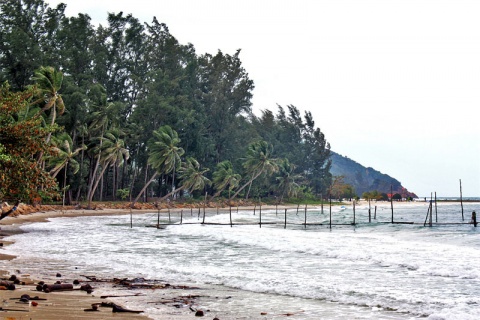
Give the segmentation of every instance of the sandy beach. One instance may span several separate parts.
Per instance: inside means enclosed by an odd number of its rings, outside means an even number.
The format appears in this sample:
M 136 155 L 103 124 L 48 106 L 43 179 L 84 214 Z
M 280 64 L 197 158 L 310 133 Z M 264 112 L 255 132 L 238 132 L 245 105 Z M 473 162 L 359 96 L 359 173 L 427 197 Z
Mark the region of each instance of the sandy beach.
M 21 273 L 22 265 L 17 265 L 14 270 L 0 270 L 0 278 L 8 280 L 13 274 L 17 277 L 20 283 L 15 285 L 15 290 L 0 290 L 0 296 L 3 302 L 1 309 L 2 313 L 2 319 L 107 319 L 149 319 L 141 314 L 127 313 L 114 313 L 110 307 L 98 307 L 96 311 L 84 311 L 91 309 L 93 304 L 109 302 L 109 299 L 101 299 L 96 293 L 95 289 L 90 294 L 85 291 L 78 290 L 82 284 L 88 283 L 88 279 L 79 279 L 80 283 L 73 287 L 77 290 L 61 291 L 55 291 L 48 293 L 37 291 L 36 287 L 41 280 L 48 284 L 53 284 L 57 281 L 73 284 L 74 279 L 65 274 L 58 278 L 56 274 L 48 279 L 32 279 L 30 275 Z M 4 238 L 20 232 L 20 226 L 27 223 L 47 221 L 48 218 L 59 217 L 91 216 L 129 214 L 129 210 L 114 209 L 92 210 L 79 210 L 40 211 L 8 217 L 1 221 L 0 241 L 4 247 L 12 243 Z M 21 302 L 19 298 L 24 294 L 46 300 L 31 300 L 27 302 Z M 0 259 L 12 260 L 16 257 L 0 253 Z M 133 215 L 142 213 L 149 210 L 132 210 Z M 94 288 L 98 285 L 92 284 Z

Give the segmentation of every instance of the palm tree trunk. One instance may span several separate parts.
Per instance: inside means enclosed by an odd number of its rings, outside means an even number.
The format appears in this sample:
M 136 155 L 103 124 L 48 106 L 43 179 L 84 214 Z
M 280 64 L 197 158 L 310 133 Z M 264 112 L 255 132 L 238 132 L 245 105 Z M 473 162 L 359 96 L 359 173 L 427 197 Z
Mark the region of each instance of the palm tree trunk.
M 94 194 L 98 186 L 99 182 L 103 180 L 103 179 L 98 178 L 100 179 L 96 179 L 96 181 L 92 189 L 92 192 L 90 193 L 90 197 L 88 200 L 88 204 L 89 202 L 88 208 L 91 209 L 91 204 L 93 197 Z M 102 178 L 105 171 L 108 167 L 109 163 L 107 163 L 109 162 L 105 163 L 100 174 L 100 178 L 101 176 Z
M 243 189 L 251 183 L 262 174 L 262 171 L 259 171 L 256 175 L 252 176 L 252 178 L 239 189 L 237 190 L 230 200 L 234 199 Z
M 133 208 L 135 204 L 145 191 L 148 187 L 154 180 L 158 175 L 158 173 L 156 170 L 155 172 L 148 182 L 146 183 L 140 192 L 137 196 L 133 201 L 131 204 L 132 209 Z
M 172 191 L 161 198 L 159 200 L 160 202 L 166 199 L 170 196 L 176 193 L 181 191 L 181 190 L 185 189 L 185 186 L 182 186 L 177 189 L 173 190 Z

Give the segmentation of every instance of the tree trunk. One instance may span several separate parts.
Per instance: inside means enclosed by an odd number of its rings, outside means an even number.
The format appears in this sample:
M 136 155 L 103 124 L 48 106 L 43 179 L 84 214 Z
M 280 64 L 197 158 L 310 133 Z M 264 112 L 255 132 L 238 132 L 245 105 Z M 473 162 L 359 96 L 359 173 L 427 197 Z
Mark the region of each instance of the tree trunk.
M 145 191 L 148 187 L 154 180 L 158 175 L 158 172 L 155 171 L 155 172 L 148 182 L 146 183 L 140 192 L 137 196 L 133 201 L 131 204 L 132 209 L 133 208 L 135 204 Z
M 261 175 L 262 171 L 259 172 L 254 176 L 245 184 L 238 190 L 235 193 L 230 200 L 234 199 L 243 189 L 251 183 L 257 178 Z

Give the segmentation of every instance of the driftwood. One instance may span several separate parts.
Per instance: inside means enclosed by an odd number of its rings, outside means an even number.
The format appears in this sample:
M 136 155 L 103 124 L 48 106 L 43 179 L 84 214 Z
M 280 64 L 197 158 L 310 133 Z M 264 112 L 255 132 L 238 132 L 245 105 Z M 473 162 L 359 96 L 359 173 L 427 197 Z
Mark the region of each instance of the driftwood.
M 121 312 L 126 313 L 141 313 L 144 311 L 136 310 L 131 310 L 118 305 L 112 302 L 101 302 L 103 303 L 91 305 L 94 309 L 95 308 L 94 305 L 105 307 L 110 307 L 112 308 L 112 312 L 119 313 Z
M 0 220 L 4 219 L 5 218 L 15 211 L 16 211 L 20 202 L 20 201 L 17 200 L 16 204 L 9 210 L 5 212 L 0 215 Z

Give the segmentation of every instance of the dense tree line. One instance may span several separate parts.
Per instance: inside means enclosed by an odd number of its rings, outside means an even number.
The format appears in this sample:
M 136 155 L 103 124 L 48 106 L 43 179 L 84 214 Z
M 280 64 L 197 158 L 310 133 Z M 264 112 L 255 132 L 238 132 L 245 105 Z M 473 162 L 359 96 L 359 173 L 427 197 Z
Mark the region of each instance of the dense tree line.
M 49 179 L 55 179 L 59 186 L 57 195 L 63 194 L 67 202 L 126 199 L 134 201 L 148 197 L 181 197 L 207 194 L 213 197 L 258 197 L 327 196 L 333 182 L 330 172 L 330 147 L 309 111 L 302 115 L 296 106 L 277 106 L 277 111 L 264 110 L 259 117 L 252 113 L 252 99 L 254 83 L 242 65 L 239 50 L 234 53 L 197 54 L 192 44 L 180 44 L 165 25 L 154 17 L 150 23 L 143 23 L 128 13 L 108 13 L 107 25 L 94 26 L 87 14 L 65 17 L 65 3 L 52 8 L 42 0 L 3 0 L 0 5 L 0 80 L 3 84 L 0 122 L 0 171 L 4 171 L 18 155 L 18 139 L 4 135 L 6 126 L 27 121 L 35 121 L 35 128 L 45 133 L 37 138 L 43 142 L 38 148 L 23 151 L 23 157 L 36 165 L 37 175 L 46 182 L 36 185 L 36 192 L 20 192 L 15 183 L 22 183 L 15 176 L 7 178 L 1 175 L 0 198 L 48 198 L 54 195 Z M 24 97 L 16 110 L 5 113 L 6 101 L 11 101 L 13 92 Z

